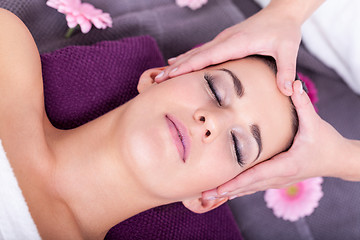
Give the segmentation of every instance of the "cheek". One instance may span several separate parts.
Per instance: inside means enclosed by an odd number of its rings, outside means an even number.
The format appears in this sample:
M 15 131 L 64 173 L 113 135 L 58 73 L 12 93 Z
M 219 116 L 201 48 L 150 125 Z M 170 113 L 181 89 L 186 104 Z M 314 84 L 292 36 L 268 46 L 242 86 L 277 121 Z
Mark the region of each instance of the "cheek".
M 173 100 L 173 103 L 177 105 L 180 109 L 186 109 L 189 111 L 178 112 L 180 113 L 184 113 L 193 114 L 197 108 L 204 105 L 206 99 L 202 94 L 201 90 L 198 88 L 189 89 L 187 88 L 178 88 L 176 92 L 175 92 L 170 96 Z
M 199 105 L 205 98 L 206 90 L 205 86 L 201 80 L 203 77 L 197 73 L 193 75 L 185 75 L 169 80 L 163 85 L 164 89 L 162 90 L 168 97 L 168 99 L 172 99 L 176 101 L 177 104 L 181 104 L 183 102 Z
M 228 181 L 234 177 L 242 171 L 240 167 L 233 158 L 228 146 L 222 142 L 220 143 L 215 141 L 210 145 L 204 147 L 204 151 L 200 151 L 193 155 L 192 161 L 196 161 L 194 164 L 194 171 L 192 172 L 193 178 L 191 179 L 194 186 L 194 182 L 200 192 L 217 187 L 222 184 Z
M 192 154 L 187 164 L 179 166 L 175 168 L 163 169 L 165 172 L 158 170 L 157 177 L 161 176 L 162 179 L 166 179 L 166 181 L 161 181 L 162 183 L 158 193 L 163 196 L 167 196 L 167 198 L 176 199 L 183 199 L 195 197 L 199 197 L 203 191 L 209 190 L 217 187 L 233 178 L 241 172 L 241 168 L 232 157 L 231 152 L 227 151 L 225 144 L 216 144 L 214 143 L 204 148 L 202 152 L 201 148 L 196 148 L 197 151 Z

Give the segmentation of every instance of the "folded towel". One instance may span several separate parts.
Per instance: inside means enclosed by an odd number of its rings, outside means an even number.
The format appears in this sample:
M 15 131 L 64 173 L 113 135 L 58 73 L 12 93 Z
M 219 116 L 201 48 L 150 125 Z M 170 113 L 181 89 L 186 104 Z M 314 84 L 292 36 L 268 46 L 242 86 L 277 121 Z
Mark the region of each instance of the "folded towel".
M 0 240 L 19 239 L 24 240 L 29 239 L 34 240 L 41 239 L 34 222 L 30 214 L 29 210 L 15 176 L 10 164 L 7 158 L 0 139 L 0 210 Z

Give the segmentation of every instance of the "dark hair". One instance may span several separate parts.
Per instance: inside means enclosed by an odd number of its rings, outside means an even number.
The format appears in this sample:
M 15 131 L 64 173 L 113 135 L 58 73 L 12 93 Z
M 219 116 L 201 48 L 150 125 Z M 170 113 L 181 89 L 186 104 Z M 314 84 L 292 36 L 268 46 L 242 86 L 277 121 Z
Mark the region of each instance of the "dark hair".
M 292 127 L 293 135 L 287 146 L 284 150 L 285 151 L 289 150 L 293 143 L 294 139 L 299 127 L 299 120 L 297 112 L 294 104 L 290 96 L 289 98 L 291 105 L 292 123 Z M 277 71 L 277 67 L 276 62 L 274 58 L 270 56 L 260 55 L 251 55 L 246 58 L 253 58 L 258 59 L 265 63 L 272 70 L 276 77 Z M 296 75 L 295 80 L 300 80 L 302 84 L 303 88 L 306 93 L 308 93 L 308 90 L 304 82 L 299 78 L 297 74 Z

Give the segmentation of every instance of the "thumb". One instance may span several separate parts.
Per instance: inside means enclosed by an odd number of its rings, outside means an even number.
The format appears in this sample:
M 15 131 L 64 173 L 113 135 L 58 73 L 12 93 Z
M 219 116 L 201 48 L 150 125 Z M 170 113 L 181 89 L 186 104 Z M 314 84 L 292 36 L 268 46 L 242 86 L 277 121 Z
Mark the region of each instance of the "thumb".
M 293 92 L 292 85 L 295 78 L 296 68 L 296 55 L 292 54 L 291 51 L 282 51 L 276 59 L 277 69 L 278 69 L 277 78 L 277 83 L 278 87 L 283 94 L 288 96 L 292 95 Z
M 318 116 L 310 99 L 306 92 L 304 91 L 302 83 L 300 80 L 296 80 L 293 85 L 293 94 L 291 97 L 297 112 L 299 120 L 300 128 L 300 129 L 304 127 L 305 126 L 309 127 L 313 125 L 313 120 L 318 117 Z

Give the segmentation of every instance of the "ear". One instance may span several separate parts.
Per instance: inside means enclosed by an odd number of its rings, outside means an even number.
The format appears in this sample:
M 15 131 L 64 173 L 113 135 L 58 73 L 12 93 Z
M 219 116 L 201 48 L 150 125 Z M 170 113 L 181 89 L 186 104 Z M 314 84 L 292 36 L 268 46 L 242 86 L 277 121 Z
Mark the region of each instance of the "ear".
M 155 78 L 159 73 L 165 69 L 165 67 L 161 67 L 159 68 L 155 68 L 149 69 L 143 72 L 143 73 L 140 77 L 137 87 L 137 88 L 140 94 L 142 92 L 155 83 Z
M 196 213 L 204 213 L 214 209 L 219 206 L 228 201 L 228 197 L 223 197 L 221 198 L 217 198 L 210 200 L 206 200 L 202 198 L 191 199 L 189 200 L 185 200 L 182 202 L 185 207 L 192 211 Z

